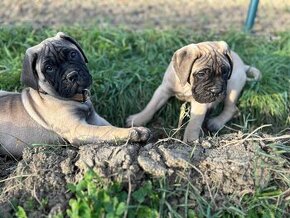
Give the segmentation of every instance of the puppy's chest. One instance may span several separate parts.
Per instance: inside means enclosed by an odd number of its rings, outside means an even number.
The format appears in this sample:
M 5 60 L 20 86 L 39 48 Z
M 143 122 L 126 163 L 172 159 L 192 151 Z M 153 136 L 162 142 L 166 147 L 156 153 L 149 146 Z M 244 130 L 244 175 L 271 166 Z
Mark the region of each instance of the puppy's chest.
M 74 112 L 75 116 L 77 116 L 81 118 L 86 120 L 89 119 L 89 118 L 94 112 L 93 106 L 92 106 L 91 102 L 87 102 L 80 104 L 74 108 Z

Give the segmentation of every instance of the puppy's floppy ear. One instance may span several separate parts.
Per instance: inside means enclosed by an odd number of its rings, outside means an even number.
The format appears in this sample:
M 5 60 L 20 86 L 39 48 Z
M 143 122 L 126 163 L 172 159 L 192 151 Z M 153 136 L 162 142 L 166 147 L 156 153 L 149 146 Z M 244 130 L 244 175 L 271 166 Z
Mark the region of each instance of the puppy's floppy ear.
M 174 69 L 180 81 L 182 86 L 184 86 L 187 82 L 189 77 L 190 77 L 193 65 L 195 61 L 199 58 L 199 54 L 198 49 L 194 44 L 191 44 L 184 47 L 183 47 L 175 52 L 172 59 Z
M 226 42 L 224 41 L 220 41 L 219 43 L 223 48 L 223 53 L 227 59 L 229 63 L 230 67 L 230 71 L 228 77 L 229 80 L 232 74 L 233 68 L 233 61 L 231 53 L 230 48 Z
M 62 32 L 58 32 L 56 36 L 57 37 L 61 38 L 68 41 L 76 46 L 81 53 L 86 63 L 88 63 L 88 60 L 84 53 L 84 52 L 79 44 L 76 40 Z
M 36 69 L 36 62 L 38 57 L 38 53 L 40 50 L 40 45 L 38 45 L 27 49 L 25 54 L 23 64 L 21 76 L 21 81 L 24 86 L 34 88 L 32 89 L 38 90 L 38 75 Z

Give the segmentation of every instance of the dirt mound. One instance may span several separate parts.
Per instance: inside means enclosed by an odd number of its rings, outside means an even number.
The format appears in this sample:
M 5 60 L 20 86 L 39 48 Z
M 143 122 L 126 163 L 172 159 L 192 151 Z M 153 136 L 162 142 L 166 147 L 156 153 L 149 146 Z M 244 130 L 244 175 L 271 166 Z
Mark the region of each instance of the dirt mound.
M 137 144 L 99 144 L 82 146 L 78 149 L 71 147 L 61 147 L 49 146 L 26 149 L 22 160 L 18 163 L 16 169 L 5 182 L 0 198 L 0 214 L 7 215 L 12 214 L 14 205 L 22 205 L 30 217 L 42 217 L 47 214 L 52 215 L 59 211 L 63 211 L 68 206 L 68 201 L 71 197 L 71 193 L 67 192 L 67 184 L 79 181 L 88 169 L 94 170 L 107 179 L 120 180 L 127 182 L 129 175 L 134 189 L 149 177 L 157 178 L 166 176 L 174 182 L 177 176 L 185 181 L 191 181 L 198 189 L 201 194 L 207 198 L 212 198 L 212 190 L 216 189 L 215 200 L 224 195 L 233 194 L 239 197 L 247 193 L 253 193 L 257 185 L 265 186 L 270 181 L 270 173 L 262 163 L 270 162 L 265 153 L 265 142 L 261 136 L 250 140 L 241 134 L 229 134 L 216 138 L 206 138 L 200 143 L 190 146 L 171 139 L 160 141 L 154 144 L 148 144 L 144 146 Z M 32 207 L 31 201 L 39 202 Z M 7 165 L 0 168 L 6 169 Z

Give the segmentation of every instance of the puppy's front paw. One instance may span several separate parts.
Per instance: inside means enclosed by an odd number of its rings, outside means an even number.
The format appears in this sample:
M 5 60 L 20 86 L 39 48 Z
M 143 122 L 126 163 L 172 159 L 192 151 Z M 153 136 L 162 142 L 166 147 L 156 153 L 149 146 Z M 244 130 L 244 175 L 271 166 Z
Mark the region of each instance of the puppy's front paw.
M 221 122 L 218 118 L 211 118 L 213 119 L 209 119 L 207 123 L 207 127 L 209 131 L 214 132 L 215 132 L 223 128 L 224 124 L 225 123 Z
M 148 141 L 148 140 L 151 136 L 151 131 L 149 129 L 142 127 L 133 127 L 135 128 L 131 128 L 130 139 L 130 141 L 135 142 L 144 142 Z
M 129 116 L 126 121 L 126 125 L 127 127 L 136 126 L 140 126 L 145 124 L 147 122 L 145 121 L 144 120 L 141 114 L 135 114 L 130 116 Z
M 185 143 L 189 143 L 196 142 L 199 140 L 199 132 L 195 133 L 197 132 L 188 132 L 186 131 L 184 135 L 183 140 Z
M 126 120 L 126 125 L 127 127 L 134 126 L 134 119 L 135 115 L 130 115 Z

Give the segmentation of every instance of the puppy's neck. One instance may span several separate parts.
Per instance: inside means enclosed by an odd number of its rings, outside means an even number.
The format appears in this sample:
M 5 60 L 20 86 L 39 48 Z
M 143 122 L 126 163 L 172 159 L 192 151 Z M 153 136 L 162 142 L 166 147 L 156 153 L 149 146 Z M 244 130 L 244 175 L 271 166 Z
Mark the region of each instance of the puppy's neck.
M 83 103 L 85 103 L 88 99 L 89 101 L 90 95 L 90 91 L 87 89 L 85 89 L 81 92 L 83 93 L 79 93 L 68 99 L 74 100 L 72 101 L 77 101 Z
M 84 103 L 89 100 L 90 96 L 90 91 L 87 89 L 85 89 L 81 92 L 83 93 L 78 93 L 73 96 L 69 98 L 64 98 L 66 99 L 79 102 L 82 103 Z M 48 93 L 40 87 L 38 91 L 39 92 L 43 94 L 47 95 Z

